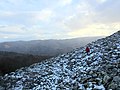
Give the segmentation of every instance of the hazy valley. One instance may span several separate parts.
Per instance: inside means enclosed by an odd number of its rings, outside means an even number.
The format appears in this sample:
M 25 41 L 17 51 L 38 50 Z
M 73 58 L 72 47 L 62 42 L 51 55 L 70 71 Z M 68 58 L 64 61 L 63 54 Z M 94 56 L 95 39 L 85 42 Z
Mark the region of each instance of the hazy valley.
M 103 38 L 101 37 L 85 37 L 81 38 L 68 39 L 58 40 L 40 40 L 24 41 L 20 41 L 10 42 L 6 42 L 0 43 L 0 51 L 3 51 L 14 52 L 27 54 L 38 55 L 42 55 L 47 56 L 45 55 L 53 56 L 58 55 L 64 53 L 66 53 L 72 51 L 72 50 L 86 45 L 87 44 L 100 38 Z
M 98 39 L 99 38 L 103 38 L 101 37 L 85 37 L 83 38 L 68 39 L 64 40 L 41 40 L 25 41 L 20 41 L 10 42 L 6 42 L 0 43 L 0 74 L 3 75 L 7 73 L 9 73 L 16 70 L 16 69 L 20 69 L 19 68 L 28 66 L 34 63 L 40 62 L 44 60 L 49 58 L 54 57 L 60 54 L 67 53 L 73 50 L 74 49 L 84 46 L 89 43 Z

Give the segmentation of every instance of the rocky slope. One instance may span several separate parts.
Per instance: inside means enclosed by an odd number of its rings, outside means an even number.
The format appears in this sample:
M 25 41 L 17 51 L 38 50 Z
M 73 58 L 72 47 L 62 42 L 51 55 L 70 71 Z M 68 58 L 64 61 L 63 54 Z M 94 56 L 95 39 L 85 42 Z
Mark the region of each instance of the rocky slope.
M 120 31 L 119 31 L 108 37 L 101 39 L 98 40 L 87 45 L 88 46 L 89 46 L 91 51 L 88 56 L 85 52 L 85 47 L 80 48 L 73 51 L 69 53 L 58 56 L 59 57 L 52 58 L 43 62 L 32 65 L 30 67 L 22 68 L 16 71 L 9 74 L 7 74 L 3 77 L 1 79 L 1 90 L 3 89 L 10 90 L 120 90 Z

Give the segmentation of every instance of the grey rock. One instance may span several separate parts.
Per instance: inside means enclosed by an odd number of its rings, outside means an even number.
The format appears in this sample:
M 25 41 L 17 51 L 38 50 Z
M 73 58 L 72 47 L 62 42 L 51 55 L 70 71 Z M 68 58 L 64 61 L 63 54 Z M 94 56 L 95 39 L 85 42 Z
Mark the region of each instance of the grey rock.
M 118 89 L 118 85 L 114 83 L 111 83 L 108 87 L 108 89 L 117 90 L 118 90 L 117 87 Z
M 0 90 L 5 90 L 5 88 L 1 86 L 0 85 Z
M 107 83 L 110 78 L 107 74 L 106 74 L 103 79 L 103 83 Z
M 113 78 L 113 82 L 117 84 L 119 87 L 120 85 L 120 76 L 116 76 Z

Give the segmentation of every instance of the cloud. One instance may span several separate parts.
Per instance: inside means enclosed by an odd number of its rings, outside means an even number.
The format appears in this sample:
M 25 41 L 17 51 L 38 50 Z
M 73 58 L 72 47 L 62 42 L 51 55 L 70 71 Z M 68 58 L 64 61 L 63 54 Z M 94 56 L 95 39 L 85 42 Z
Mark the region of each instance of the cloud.
M 21 34 L 25 32 L 26 31 L 22 30 L 22 26 L 17 25 L 15 26 L 0 26 L 0 33 L 4 33 L 13 34 Z
M 98 24 L 97 26 L 102 25 L 100 24 L 104 24 L 106 25 L 105 27 L 107 27 L 109 25 L 113 25 L 117 23 L 118 25 L 120 22 L 120 17 L 119 19 L 120 13 L 119 11 L 118 13 L 118 8 L 120 8 L 119 3 L 120 5 L 120 1 L 109 1 L 109 2 L 106 0 L 101 0 L 101 2 L 106 2 L 102 5 L 98 4 L 94 2 L 94 4 L 98 5 L 96 6 L 92 6 L 94 5 L 90 2 L 86 2 L 86 1 L 81 2 L 76 5 L 76 9 L 75 10 L 77 11 L 73 11 L 76 13 L 73 13 L 73 14 L 66 17 L 63 22 L 64 22 L 64 25 L 69 28 L 69 30 L 73 31 L 74 30 L 86 29 L 87 28 L 91 25 Z M 112 27 L 110 28 L 115 30 L 115 28 Z M 100 7 L 103 10 L 99 10 Z M 109 29 L 107 29 L 108 31 L 109 33 Z M 105 29 L 107 28 L 103 28 Z
M 31 18 L 30 14 L 24 13 L 25 12 L 20 12 L 6 11 L 0 11 L 1 15 L 0 13 L 0 24 L 2 25 L 6 24 L 4 25 L 14 25 L 18 24 L 19 25 L 23 25 L 21 24 L 26 25 L 28 23 L 29 25 L 30 16 Z
M 60 3 L 63 7 L 64 6 L 68 5 L 72 3 L 72 0 L 60 0 L 59 4 Z
M 18 5 L 22 3 L 24 0 L 5 0 L 8 2 L 14 5 Z
M 55 14 L 52 10 L 48 9 L 42 9 L 44 10 L 33 12 L 31 12 L 31 13 L 33 17 L 32 18 L 36 20 L 44 21 L 48 21 L 49 20 L 53 17 L 54 17 Z
M 48 39 L 54 37 L 54 39 L 56 35 L 54 35 L 52 36 L 51 34 L 55 33 L 50 31 L 49 32 L 45 30 L 44 30 L 39 26 L 35 25 L 30 27 L 29 28 L 22 25 L 21 26 L 19 25 L 13 26 L 9 25 L 11 26 L 5 25 L 7 26 L 0 26 L 0 39 L 1 37 L 0 41 L 6 40 L 4 41 L 8 40 L 11 41 L 16 40 L 14 41 L 19 40 L 35 40 L 40 39 L 38 40 L 43 39 Z
M 46 8 L 47 9 L 43 9 L 39 11 L 24 11 L 20 12 L 6 11 L 0 11 L 1 15 L 0 13 L 0 21 L 1 19 L 0 23 L 4 23 L 3 22 L 10 25 L 12 24 L 13 25 L 18 24 L 22 25 L 22 24 L 27 26 L 31 26 L 36 24 L 37 23 L 42 22 L 40 23 L 44 22 L 48 22 L 51 21 L 52 18 L 55 17 L 55 12 L 53 10 Z
M 22 35 L 10 34 L 4 34 L 0 33 L 0 38 L 3 39 L 13 39 L 13 40 L 21 36 Z
M 93 23 L 93 19 L 95 15 L 95 13 L 92 8 L 92 7 L 89 3 L 85 2 L 81 2 L 77 4 L 74 12 L 76 13 L 73 13 L 73 14 L 66 17 L 63 22 L 64 22 L 64 23 L 69 29 L 74 30 L 84 28 L 88 25 L 92 23 Z
M 113 34 L 113 33 L 118 31 L 120 27 L 119 23 L 115 23 L 117 24 L 114 23 L 112 24 L 92 24 L 87 26 L 86 28 L 80 29 L 75 30 L 68 32 L 68 35 L 72 37 L 84 37 L 87 36 L 85 37 L 90 36 L 108 36 L 112 34 Z
M 62 38 L 75 37 L 84 36 L 88 36 L 107 35 L 112 33 L 120 28 L 120 17 L 119 19 L 120 13 L 119 11 L 120 7 L 120 2 L 119 0 L 115 1 L 111 0 L 57 0 L 59 1 L 54 0 L 50 1 L 50 0 L 23 0 L 7 0 L 3 1 L 3 0 L 0 3 L 0 35 L 5 39 L 9 39 L 11 36 L 11 39 L 18 38 L 20 39 L 21 37 L 25 39 L 37 39 Z
M 118 0 L 116 1 L 108 2 L 107 5 L 105 3 L 106 7 L 105 5 L 104 7 L 101 11 L 97 12 L 99 11 L 96 11 L 96 15 L 95 20 L 100 23 L 114 23 L 119 22 L 120 24 L 120 17 L 119 19 L 120 13 L 118 10 L 119 8 L 120 10 L 120 1 Z M 108 5 L 109 5 L 109 6 L 108 7 Z
M 99 3 L 104 3 L 108 0 L 95 0 Z
M 7 11 L 0 11 L 1 15 L 0 13 L 0 18 L 10 17 L 15 16 L 15 12 Z

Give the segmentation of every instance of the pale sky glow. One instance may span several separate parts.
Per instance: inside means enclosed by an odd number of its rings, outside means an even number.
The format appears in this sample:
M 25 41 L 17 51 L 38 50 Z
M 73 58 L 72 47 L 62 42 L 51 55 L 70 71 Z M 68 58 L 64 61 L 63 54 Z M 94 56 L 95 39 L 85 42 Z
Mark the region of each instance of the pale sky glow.
M 0 0 L 0 42 L 6 41 L 27 40 L 51 39 L 63 39 L 80 37 L 97 36 L 107 36 L 119 30 L 120 30 L 120 11 L 119 13 L 120 7 L 120 0 Z

